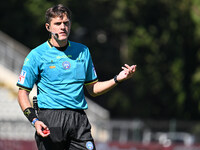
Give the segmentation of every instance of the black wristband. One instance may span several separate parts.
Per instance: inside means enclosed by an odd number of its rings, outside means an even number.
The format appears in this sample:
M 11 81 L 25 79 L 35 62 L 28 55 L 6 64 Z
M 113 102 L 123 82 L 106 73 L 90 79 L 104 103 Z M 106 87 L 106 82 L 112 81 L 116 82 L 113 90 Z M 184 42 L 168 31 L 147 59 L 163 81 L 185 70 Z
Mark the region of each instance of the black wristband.
M 117 83 L 118 85 L 119 81 L 117 79 L 117 74 L 114 78 L 115 83 Z
M 25 116 L 27 117 L 30 122 L 32 122 L 34 118 L 37 118 L 35 111 L 32 107 L 29 107 L 27 108 L 23 111 Z

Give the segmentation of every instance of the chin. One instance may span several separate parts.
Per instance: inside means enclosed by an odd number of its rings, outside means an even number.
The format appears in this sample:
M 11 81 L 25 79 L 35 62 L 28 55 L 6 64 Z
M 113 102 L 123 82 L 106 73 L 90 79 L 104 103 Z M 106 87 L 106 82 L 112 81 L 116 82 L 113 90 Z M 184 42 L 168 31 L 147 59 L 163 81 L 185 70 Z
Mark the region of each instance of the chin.
M 60 37 L 59 40 L 61 41 L 65 41 L 69 38 L 67 37 Z

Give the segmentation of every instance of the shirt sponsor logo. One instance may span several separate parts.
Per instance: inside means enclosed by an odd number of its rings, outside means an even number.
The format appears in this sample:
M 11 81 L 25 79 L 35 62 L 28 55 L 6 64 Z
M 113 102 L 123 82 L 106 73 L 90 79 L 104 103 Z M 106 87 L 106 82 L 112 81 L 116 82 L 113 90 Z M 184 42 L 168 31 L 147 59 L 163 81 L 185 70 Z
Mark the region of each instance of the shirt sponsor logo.
M 71 66 L 71 64 L 67 61 L 66 61 L 62 63 L 63 68 L 66 70 L 70 68 Z
M 24 84 L 24 82 L 26 75 L 26 71 L 22 70 L 18 80 L 18 83 L 23 84 Z
M 89 150 L 93 150 L 94 146 L 92 142 L 90 141 L 89 140 L 86 144 L 86 148 Z
M 55 57 L 58 59 L 65 58 L 72 58 L 72 55 L 64 55 L 63 56 L 59 56 Z

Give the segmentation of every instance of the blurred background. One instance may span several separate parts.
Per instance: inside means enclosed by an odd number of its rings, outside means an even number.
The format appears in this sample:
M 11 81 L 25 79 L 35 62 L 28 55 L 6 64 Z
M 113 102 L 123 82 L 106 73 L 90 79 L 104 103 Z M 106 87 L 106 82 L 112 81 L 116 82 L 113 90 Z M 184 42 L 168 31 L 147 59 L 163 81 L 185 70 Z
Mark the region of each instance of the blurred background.
M 99 80 L 101 81 L 110 79 L 120 72 L 122 67 L 125 63 L 137 65 L 137 70 L 133 77 L 129 80 L 121 83 L 110 92 L 98 97 L 90 97 L 87 92 L 85 93 L 89 106 L 87 113 L 92 126 L 92 131 L 98 150 L 200 150 L 200 48 L 200 0 L 86 0 L 82 1 L 74 0 L 7 0 L 1 2 L 0 9 L 0 119 L 0 150 L 36 150 L 34 139 L 34 129 L 26 119 L 21 111 L 17 101 L 17 89 L 16 84 L 25 57 L 31 50 L 48 39 L 49 35 L 44 26 L 46 9 L 54 5 L 61 3 L 70 8 L 72 12 L 72 28 L 69 40 L 82 43 L 89 47 Z M 36 88 L 34 88 L 30 98 L 36 94 Z

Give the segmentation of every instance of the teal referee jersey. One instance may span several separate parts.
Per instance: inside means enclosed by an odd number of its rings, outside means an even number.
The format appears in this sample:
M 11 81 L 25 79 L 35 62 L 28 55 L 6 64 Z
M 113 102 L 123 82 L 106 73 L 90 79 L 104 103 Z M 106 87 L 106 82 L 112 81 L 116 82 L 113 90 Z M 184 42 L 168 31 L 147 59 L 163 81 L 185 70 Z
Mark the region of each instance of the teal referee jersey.
M 68 45 L 66 49 L 62 51 L 54 47 L 47 41 L 34 49 L 29 53 L 24 62 L 21 73 L 17 82 L 17 86 L 26 90 L 31 91 L 35 83 L 37 86 L 37 90 L 38 104 L 39 108 L 52 109 L 64 109 L 68 108 L 77 109 L 87 109 L 87 103 L 84 96 L 84 90 L 83 88 L 84 84 L 91 84 L 98 81 L 94 66 L 91 57 L 88 47 L 82 44 L 70 41 L 68 41 Z

